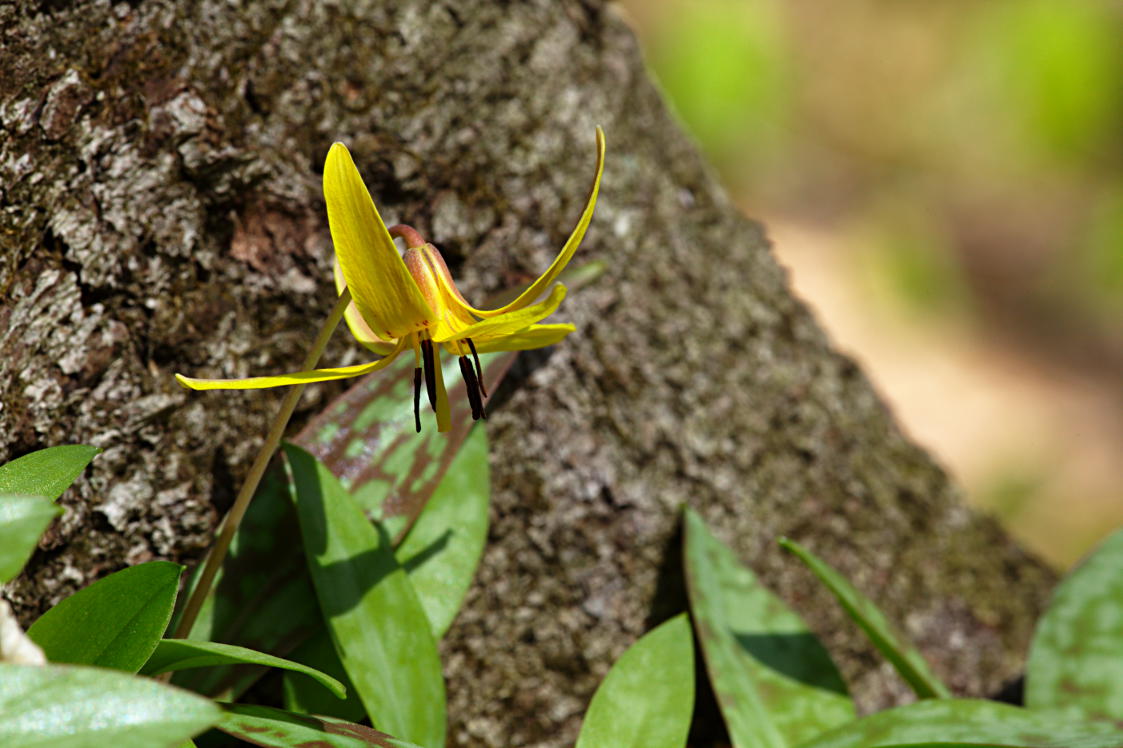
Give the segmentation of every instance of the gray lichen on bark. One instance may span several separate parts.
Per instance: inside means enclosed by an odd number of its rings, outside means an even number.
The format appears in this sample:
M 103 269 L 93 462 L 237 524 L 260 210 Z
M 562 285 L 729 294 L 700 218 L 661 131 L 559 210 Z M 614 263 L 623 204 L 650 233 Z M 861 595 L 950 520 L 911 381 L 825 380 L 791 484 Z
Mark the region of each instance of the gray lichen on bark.
M 5 591 L 24 619 L 109 570 L 154 557 L 195 562 L 252 455 L 276 397 L 266 393 L 187 394 L 171 380 L 174 371 L 233 376 L 292 369 L 331 302 L 330 247 L 319 189 L 321 162 L 332 140 L 347 141 L 387 221 L 407 220 L 440 243 L 473 298 L 526 281 L 548 262 L 573 224 L 591 174 L 594 124 L 602 124 L 610 142 L 602 196 L 580 260 L 603 259 L 608 271 L 562 307 L 580 331 L 550 354 L 531 354 L 487 424 L 494 448 L 492 532 L 478 578 L 443 648 L 454 745 L 560 745 L 571 743 L 590 694 L 615 657 L 671 605 L 677 507 L 688 502 L 826 639 L 865 709 L 900 700 L 904 691 L 818 586 L 773 544 L 780 533 L 802 540 L 853 578 L 917 639 L 958 694 L 987 694 L 1018 673 L 1031 627 L 1053 580 L 1050 572 L 1011 542 L 993 521 L 968 511 L 942 471 L 903 435 L 858 368 L 833 350 L 805 307 L 794 298 L 759 226 L 737 215 L 647 79 L 634 39 L 612 7 L 599 2 L 344 2 L 165 2 L 0 5 L 4 52 L 0 57 L 0 238 L 0 460 L 51 444 L 86 441 L 106 449 L 63 502 L 68 510 L 24 575 Z M 310 388 L 298 421 L 340 391 L 344 384 Z M 363 356 L 340 335 L 324 360 L 345 365 Z

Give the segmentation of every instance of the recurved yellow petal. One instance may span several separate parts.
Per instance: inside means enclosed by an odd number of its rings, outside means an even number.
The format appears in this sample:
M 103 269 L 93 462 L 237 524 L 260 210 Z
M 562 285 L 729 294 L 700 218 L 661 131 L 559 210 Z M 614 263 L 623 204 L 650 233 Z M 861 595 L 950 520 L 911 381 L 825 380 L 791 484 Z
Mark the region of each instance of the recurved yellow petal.
M 514 310 L 522 309 L 537 299 L 562 271 L 571 259 L 581 242 L 592 219 L 604 165 L 605 149 L 605 139 L 602 129 L 598 126 L 596 130 L 597 159 L 594 179 L 586 201 L 585 207 L 577 224 L 564 246 L 547 270 L 513 301 L 495 310 L 481 310 L 470 308 L 471 312 L 477 316 L 485 318 L 498 316 Z
M 383 340 L 373 333 L 357 309 L 353 301 L 345 308 L 344 318 L 353 336 L 363 345 L 378 355 L 388 355 L 395 347 L 395 342 Z M 347 287 L 337 259 L 333 263 L 333 274 L 337 291 L 340 295 Z
M 434 336 L 433 340 L 440 343 L 468 338 L 477 343 L 481 343 L 522 331 L 552 314 L 559 306 L 566 293 L 565 286 L 558 284 L 553 289 L 547 299 L 535 305 L 478 322 L 441 337 Z
M 547 324 L 545 325 L 533 325 L 521 331 L 487 341 L 475 343 L 478 353 L 488 353 L 493 352 L 531 350 L 555 344 L 559 342 L 565 337 L 576 329 L 572 324 Z
M 389 355 L 377 361 L 365 364 L 344 367 L 320 369 L 273 376 L 266 376 L 241 379 L 210 379 L 190 378 L 176 373 L 176 380 L 184 387 L 195 390 L 236 390 L 259 389 L 357 377 L 380 369 L 390 364 L 405 347 L 404 338 Z
M 433 314 L 407 270 L 345 146 L 337 142 L 332 146 L 326 159 L 323 182 L 330 229 L 342 276 L 354 299 L 354 304 L 374 335 L 384 339 L 396 339 L 423 328 L 432 320 Z

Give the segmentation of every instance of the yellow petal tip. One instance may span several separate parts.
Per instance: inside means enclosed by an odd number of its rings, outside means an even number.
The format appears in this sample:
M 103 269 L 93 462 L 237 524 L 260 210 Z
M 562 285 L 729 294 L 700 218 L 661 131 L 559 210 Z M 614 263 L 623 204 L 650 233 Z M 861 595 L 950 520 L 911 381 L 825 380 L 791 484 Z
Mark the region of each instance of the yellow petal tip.
M 176 380 L 180 385 L 186 389 L 193 390 L 192 383 L 191 379 L 182 375 L 178 373 L 175 373 L 174 376 Z
M 345 167 L 354 163 L 348 148 L 342 142 L 336 141 L 331 146 L 325 160 L 325 187 L 329 172 L 335 169 L 340 169 Z

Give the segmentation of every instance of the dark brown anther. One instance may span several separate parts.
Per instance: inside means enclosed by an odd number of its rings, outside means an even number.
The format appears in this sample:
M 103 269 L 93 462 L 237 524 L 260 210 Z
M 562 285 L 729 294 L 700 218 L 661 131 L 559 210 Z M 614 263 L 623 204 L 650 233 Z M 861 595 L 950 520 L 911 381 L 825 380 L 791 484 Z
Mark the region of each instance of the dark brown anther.
M 436 364 L 433 343 L 430 339 L 423 339 L 420 344 L 421 346 L 424 369 L 424 374 L 427 393 L 432 410 L 436 413 L 436 372 L 435 368 Z
M 478 383 L 471 363 L 466 356 L 460 356 L 458 359 L 472 413 L 473 420 L 479 420 L 481 416 L 482 406 Z
M 414 396 L 413 400 L 416 432 L 421 433 L 420 406 L 420 394 L 423 375 L 423 371 L 421 367 L 416 367 L 414 371 Z
M 478 354 L 473 342 L 470 338 L 466 338 L 465 340 L 471 352 L 473 358 L 480 392 L 483 398 L 489 397 L 485 388 L 483 376 Z

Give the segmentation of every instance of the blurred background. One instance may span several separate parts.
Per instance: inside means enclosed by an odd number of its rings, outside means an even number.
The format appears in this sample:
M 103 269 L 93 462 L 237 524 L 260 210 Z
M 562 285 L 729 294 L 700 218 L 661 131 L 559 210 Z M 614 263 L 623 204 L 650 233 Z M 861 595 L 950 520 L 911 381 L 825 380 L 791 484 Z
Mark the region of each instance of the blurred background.
M 623 0 L 623 6 L 665 95 L 746 214 L 764 223 L 799 295 L 809 302 L 840 348 L 859 360 L 911 434 L 955 474 L 974 504 L 998 515 L 1017 537 L 1059 568 L 1066 568 L 1123 520 L 1123 126 L 1123 3 L 1118 0 L 994 0 L 990 2 L 857 0 Z

